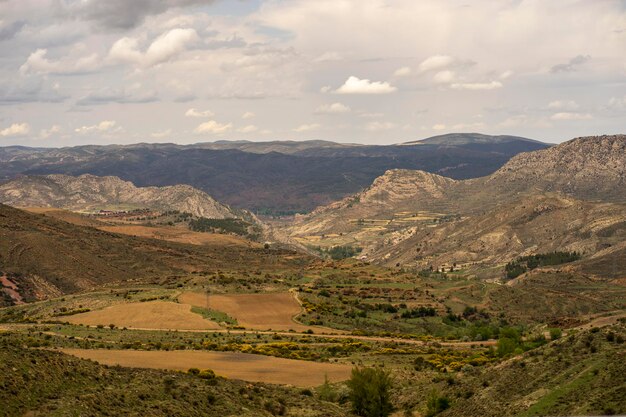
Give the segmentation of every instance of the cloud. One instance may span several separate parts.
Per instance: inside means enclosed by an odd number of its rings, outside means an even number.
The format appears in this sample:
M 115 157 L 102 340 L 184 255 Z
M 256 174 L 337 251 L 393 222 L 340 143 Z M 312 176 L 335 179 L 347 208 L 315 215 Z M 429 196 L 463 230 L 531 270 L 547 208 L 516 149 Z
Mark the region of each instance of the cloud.
M 330 104 L 324 104 L 319 106 L 315 111 L 316 114 L 337 114 L 348 113 L 351 111 L 350 107 L 338 102 Z
M 434 55 L 424 60 L 420 63 L 418 67 L 418 71 L 422 73 L 437 70 L 444 69 L 448 67 L 455 62 L 455 58 L 451 56 L 445 55 Z
M 20 73 L 24 75 L 29 73 L 38 74 L 78 74 L 92 72 L 101 66 L 99 56 L 95 53 L 82 57 L 74 59 L 68 58 L 56 61 L 52 61 L 46 58 L 47 49 L 37 49 L 35 52 L 31 53 L 24 64 L 19 69 Z
M 61 132 L 61 127 L 58 125 L 54 125 L 47 129 L 42 129 L 40 132 L 40 138 L 45 139 L 51 136 Z
M 503 85 L 500 81 L 492 81 L 491 82 L 479 83 L 453 83 L 450 87 L 457 90 L 492 90 L 501 88 Z
M 343 58 L 339 53 L 335 52 L 326 52 L 312 60 L 314 61 L 313 62 L 319 63 L 324 62 L 328 62 L 341 61 L 344 59 Z
M 456 76 L 455 72 L 448 70 L 443 70 L 445 71 L 440 71 L 436 73 L 433 77 L 433 81 L 438 84 L 449 84 L 453 82 L 455 80 Z
M 432 129 L 438 131 L 444 130 L 446 129 L 446 125 L 444 124 L 436 124 L 432 126 Z
M 250 119 L 255 117 L 255 113 L 251 112 L 248 111 L 248 112 L 243 113 L 241 117 L 243 119 Z
M 214 115 L 213 111 L 207 110 L 201 111 L 194 108 L 190 108 L 185 112 L 185 116 L 188 117 L 202 118 L 207 117 L 205 118 L 213 117 Z
M 320 128 L 322 126 L 318 124 L 303 124 L 293 129 L 293 131 L 298 132 L 304 132 L 316 130 Z
M 553 114 L 550 118 L 552 120 L 560 121 L 583 120 L 589 120 L 593 118 L 592 114 L 587 113 L 569 112 L 561 112 Z
M 578 67 L 582 65 L 591 59 L 591 56 L 587 55 L 577 55 L 569 60 L 567 63 L 558 64 L 553 66 L 550 71 L 553 73 L 571 72 L 576 71 Z
M 2 24 L 5 22 L 0 21 L 0 41 L 11 40 L 16 34 L 20 32 L 26 23 L 24 20 L 17 20 L 19 21 L 14 21 L 6 25 Z
M 167 129 L 162 131 L 151 133 L 151 137 L 159 139 L 171 136 L 172 132 L 172 130 L 171 129 Z
M 403 77 L 407 76 L 411 74 L 411 70 L 409 67 L 405 66 L 404 67 L 398 68 L 398 69 L 394 71 L 393 76 L 396 77 Z
M 98 132 L 100 133 L 109 132 L 109 133 L 122 131 L 122 127 L 118 126 L 116 121 L 112 120 L 104 120 L 97 124 L 88 126 L 83 126 L 75 129 L 75 132 L 79 134 L 84 134 Z
M 368 79 L 360 79 L 354 76 L 350 76 L 343 85 L 336 90 L 335 93 L 342 94 L 388 94 L 397 91 L 397 88 L 391 85 L 387 82 L 373 82 Z
M 0 137 L 11 137 L 22 136 L 27 135 L 30 131 L 30 127 L 28 123 L 13 123 L 8 127 L 0 130 Z
M 30 77 L 0 83 L 0 104 L 10 104 L 39 102 L 52 103 L 58 103 L 66 100 L 68 96 L 60 92 L 60 87 L 56 83 L 51 86 L 43 80 Z
M 140 84 L 127 89 L 105 89 L 95 92 L 93 92 L 77 100 L 76 104 L 80 106 L 103 105 L 111 103 L 126 104 L 148 103 L 158 101 L 158 94 L 154 91 L 142 92 Z
M 253 125 L 248 125 L 237 129 L 238 132 L 243 133 L 252 133 L 258 131 L 258 127 L 257 127 Z
M 574 110 L 578 108 L 579 106 L 575 101 L 571 100 L 567 101 L 563 100 L 556 100 L 549 103 L 548 106 L 549 109 L 559 109 Z
M 84 0 L 77 2 L 58 2 L 61 8 L 61 12 L 68 17 L 94 22 L 98 26 L 102 28 L 116 29 L 120 30 L 131 29 L 142 23 L 147 16 L 160 14 L 171 8 L 205 4 L 212 4 L 215 0 L 108 0 L 104 1 L 98 0 Z
M 220 134 L 225 133 L 231 130 L 233 126 L 231 123 L 225 124 L 218 123 L 217 121 L 211 120 L 198 125 L 194 132 L 194 133 L 199 134 L 207 134 L 205 133 Z
M 134 64 L 143 67 L 151 67 L 155 65 L 169 61 L 187 49 L 187 46 L 199 40 L 199 37 L 195 29 L 187 29 L 175 28 L 161 35 L 152 42 L 144 53 L 139 50 L 139 40 L 136 38 L 125 37 L 118 40 L 113 44 L 109 52 L 109 59 L 114 62 L 124 62 Z
M 365 129 L 369 131 L 381 131 L 388 130 L 392 129 L 396 127 L 396 124 L 389 122 L 383 122 L 375 121 L 366 124 Z

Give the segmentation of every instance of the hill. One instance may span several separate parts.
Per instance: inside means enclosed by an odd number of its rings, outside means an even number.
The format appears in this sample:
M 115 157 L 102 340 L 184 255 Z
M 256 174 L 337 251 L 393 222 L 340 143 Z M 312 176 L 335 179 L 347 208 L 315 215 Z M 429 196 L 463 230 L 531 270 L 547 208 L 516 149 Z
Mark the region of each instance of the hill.
M 549 145 L 525 140 L 503 143 L 497 142 L 482 144 L 477 148 L 475 143 L 449 143 L 406 145 L 372 146 L 315 141 L 311 142 L 278 142 L 252 143 L 242 142 L 186 145 L 162 144 L 148 144 L 96 146 L 83 146 L 55 149 L 12 147 L 0 148 L 0 179 L 10 180 L 20 175 L 43 175 L 50 174 L 116 176 L 140 186 L 162 186 L 187 184 L 206 192 L 220 201 L 233 206 L 273 214 L 308 211 L 359 191 L 389 169 L 418 169 L 460 179 L 480 177 L 494 172 L 519 152 L 547 148 Z
M 626 363 L 623 359 L 626 331 L 624 324 L 611 327 L 585 331 L 565 337 L 540 348 L 485 369 L 476 376 L 461 379 L 459 383 L 447 390 L 454 399 L 452 407 L 439 415 L 443 416 L 465 416 L 469 415 L 492 416 L 581 415 L 607 415 L 622 414 L 626 412 Z
M 276 249 L 269 251 L 258 244 L 228 236 L 223 240 L 217 238 L 202 245 L 194 245 L 123 235 L 65 222 L 49 216 L 29 213 L 0 204 L 0 275 L 11 281 L 9 286 L 17 286 L 17 300 L 32 301 L 93 288 L 106 284 L 124 282 L 153 282 L 166 284 L 172 279 L 180 279 L 191 274 L 211 274 L 221 268 L 232 270 L 245 270 L 252 267 L 263 270 L 306 262 L 306 258 L 289 252 Z
M 216 201 L 205 193 L 186 185 L 179 185 L 163 187 L 136 187 L 130 182 L 124 181 L 117 177 L 100 177 L 86 174 L 78 177 L 64 175 L 24 176 L 0 185 L 0 203 L 18 207 L 50 207 L 81 211 L 92 211 L 118 209 L 138 209 L 175 210 L 189 213 L 195 216 L 218 219 L 233 218 L 239 217 L 232 209 Z
M 621 242 L 626 226 L 626 191 L 624 173 L 626 162 L 626 135 L 579 138 L 545 150 L 519 154 L 492 175 L 476 179 L 456 180 L 420 171 L 392 170 L 377 179 L 364 191 L 317 209 L 305 216 L 298 216 L 284 233 L 305 246 L 322 246 L 351 245 L 363 248 L 360 257 L 389 265 L 432 266 L 485 263 L 492 265 L 502 263 L 524 254 L 564 250 L 580 251 L 588 256 Z

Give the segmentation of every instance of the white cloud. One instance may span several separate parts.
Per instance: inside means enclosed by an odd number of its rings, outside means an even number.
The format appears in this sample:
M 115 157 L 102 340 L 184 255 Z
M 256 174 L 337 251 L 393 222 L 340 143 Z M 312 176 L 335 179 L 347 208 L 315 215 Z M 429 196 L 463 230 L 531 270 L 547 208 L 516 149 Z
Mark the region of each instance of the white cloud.
M 485 127 L 485 123 L 481 122 L 476 122 L 472 123 L 459 123 L 452 126 L 451 127 L 452 130 L 460 131 L 464 131 L 472 129 L 481 129 Z
M 385 122 L 375 121 L 367 124 L 366 123 L 365 129 L 369 131 L 381 131 L 388 130 L 392 129 L 396 127 L 396 124 L 389 122 Z
M 105 132 L 118 132 L 123 129 L 119 126 L 118 126 L 116 121 L 112 120 L 104 120 L 97 124 L 88 126 L 83 126 L 75 129 L 75 132 L 81 134 L 96 132 L 104 133 Z
M 459 90 L 491 90 L 498 89 L 503 87 L 502 83 L 498 81 L 490 81 L 492 82 L 478 83 L 455 83 L 451 85 L 451 88 Z
M 444 55 L 434 55 L 424 60 L 419 64 L 418 68 L 419 72 L 425 72 L 444 69 L 448 67 L 456 61 L 452 56 Z
M 350 107 L 338 102 L 330 104 L 324 104 L 319 106 L 315 111 L 316 114 L 335 114 L 348 113 L 351 111 Z
M 256 116 L 255 113 L 249 111 L 244 113 L 243 113 L 241 117 L 243 119 L 250 119 L 255 117 Z
M 444 124 L 436 124 L 432 126 L 432 129 L 438 131 L 444 130 L 446 129 L 446 125 Z
M 199 40 L 199 37 L 195 29 L 185 29 L 177 28 L 168 31 L 157 38 L 150 44 L 145 53 L 142 53 L 139 49 L 139 39 L 135 38 L 125 37 L 120 39 L 113 44 L 109 52 L 109 58 L 114 62 L 125 62 L 135 64 L 144 67 L 150 67 L 165 62 L 169 61 L 187 49 L 189 45 Z
M 61 127 L 58 125 L 54 125 L 47 129 L 42 129 L 40 132 L 40 138 L 45 139 L 53 135 L 61 132 Z
M 208 118 L 214 116 L 213 112 L 209 110 L 206 110 L 202 111 L 195 108 L 190 108 L 185 112 L 185 116 L 187 117 L 204 118 L 204 117 Z
M 395 92 L 398 89 L 387 82 L 381 82 L 377 81 L 373 82 L 368 79 L 360 79 L 354 76 L 350 76 L 342 86 L 338 88 L 335 92 L 339 94 L 386 94 Z
M 436 73 L 433 78 L 433 82 L 440 84 L 448 84 L 452 83 L 455 79 L 456 78 L 456 74 L 452 71 L 448 70 L 444 70 Z
M 56 61 L 52 61 L 46 58 L 47 49 L 37 49 L 35 52 L 31 53 L 24 64 L 20 68 L 20 74 L 27 74 L 31 73 L 36 74 L 72 74 L 83 73 L 93 71 L 100 66 L 100 59 L 96 53 L 75 59 L 71 58 L 67 58 Z
M 319 56 L 314 59 L 313 58 L 313 62 L 321 63 L 322 62 L 326 62 L 341 61 L 344 59 L 343 58 L 339 53 L 335 52 L 325 52 Z
M 592 114 L 587 113 L 569 112 L 559 112 L 552 115 L 550 119 L 559 121 L 580 120 L 589 120 L 593 118 Z
M 575 101 L 571 100 L 567 101 L 563 100 L 556 100 L 549 103 L 548 106 L 549 109 L 559 109 L 574 110 L 578 109 L 579 106 Z
M 303 124 L 293 129 L 293 131 L 298 132 L 304 132 L 316 130 L 320 128 L 322 126 L 318 124 Z
M 514 72 L 510 70 L 506 70 L 500 74 L 499 78 L 503 80 L 506 79 L 510 78 L 514 73 Z
M 151 137 L 159 139 L 171 136 L 172 132 L 172 130 L 171 129 L 167 129 L 165 130 L 151 133 Z
M 225 133 L 231 130 L 233 126 L 232 123 L 222 124 L 213 120 L 211 120 L 206 122 L 199 125 L 194 131 L 194 133 L 199 134 L 211 133 L 214 134 L 220 134 Z
M 398 68 L 398 69 L 394 71 L 393 76 L 396 77 L 403 77 L 407 76 L 411 74 L 411 68 L 407 66 L 403 66 L 405 67 Z
M 248 125 L 237 129 L 238 132 L 243 133 L 251 133 L 256 132 L 259 130 L 257 126 L 253 125 Z
M 22 136 L 27 135 L 30 131 L 30 127 L 28 123 L 14 123 L 6 128 L 0 130 L 0 137 L 9 137 Z

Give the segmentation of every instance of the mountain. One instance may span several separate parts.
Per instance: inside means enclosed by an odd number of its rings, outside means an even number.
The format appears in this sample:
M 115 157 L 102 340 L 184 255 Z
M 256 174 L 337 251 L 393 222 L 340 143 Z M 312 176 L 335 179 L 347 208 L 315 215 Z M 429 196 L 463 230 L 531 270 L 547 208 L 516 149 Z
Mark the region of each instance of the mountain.
M 377 179 L 364 191 L 317 209 L 305 216 L 299 216 L 282 232 L 293 241 L 308 247 L 346 245 L 362 247 L 361 258 L 385 264 L 425 267 L 458 264 L 469 265 L 483 263 L 491 265 L 505 263 L 521 255 L 564 250 L 582 252 L 588 257 L 602 250 L 612 252 L 626 235 L 626 192 L 624 173 L 626 165 L 626 135 L 578 138 L 548 149 L 519 154 L 490 176 L 460 181 L 421 171 L 392 170 Z
M 116 208 L 133 209 L 147 208 L 161 210 L 176 210 L 189 213 L 195 216 L 218 219 L 233 218 L 239 217 L 232 209 L 216 201 L 205 193 L 187 185 L 180 185 L 161 187 L 135 187 L 132 183 L 113 176 L 103 177 L 85 174 L 77 177 L 64 175 L 24 176 L 0 185 L 0 202 L 8 205 L 20 207 L 52 207 L 80 211 Z
M 473 178 L 491 174 L 519 152 L 546 148 L 550 145 L 523 139 L 503 143 L 495 140 L 491 143 L 465 143 L 405 144 L 384 146 L 343 144 L 322 141 L 300 142 L 271 142 L 259 143 L 237 142 L 187 145 L 163 144 L 149 144 L 94 146 L 83 146 L 55 149 L 14 147 L 0 148 L 0 179 L 11 180 L 20 175 L 45 175 L 49 174 L 115 176 L 141 187 L 187 184 L 206 192 L 218 200 L 232 206 L 273 214 L 308 211 L 359 191 L 390 169 L 418 169 L 457 179 Z

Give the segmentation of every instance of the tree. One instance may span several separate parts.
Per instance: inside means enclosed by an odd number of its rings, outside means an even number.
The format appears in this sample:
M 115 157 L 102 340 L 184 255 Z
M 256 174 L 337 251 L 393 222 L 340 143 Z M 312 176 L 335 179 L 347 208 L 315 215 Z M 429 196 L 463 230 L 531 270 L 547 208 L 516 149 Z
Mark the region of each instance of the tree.
M 352 403 L 353 412 L 358 416 L 369 417 L 386 417 L 394 410 L 390 400 L 390 392 L 392 385 L 392 379 L 388 371 L 381 368 L 363 368 L 355 367 L 352 371 L 351 379 L 347 383 L 350 390 L 350 399 Z

